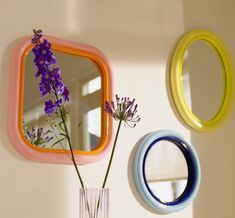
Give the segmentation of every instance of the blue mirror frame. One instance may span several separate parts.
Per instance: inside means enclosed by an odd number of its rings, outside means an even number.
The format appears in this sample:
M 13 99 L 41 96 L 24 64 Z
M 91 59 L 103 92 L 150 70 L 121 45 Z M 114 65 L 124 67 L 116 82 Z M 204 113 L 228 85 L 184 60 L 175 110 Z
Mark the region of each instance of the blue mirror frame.
M 138 143 L 134 159 L 133 165 L 133 169 L 134 179 L 136 186 L 137 190 L 142 198 L 146 204 L 159 213 L 165 214 L 175 212 L 181 210 L 189 205 L 195 198 L 198 192 L 200 184 L 201 178 L 201 172 L 199 159 L 195 150 L 191 143 L 188 142 L 183 136 L 178 133 L 174 131 L 168 130 L 162 130 L 160 131 L 152 132 L 143 137 Z M 152 193 L 152 192 L 148 185 L 145 174 L 145 167 L 146 159 L 151 148 L 155 145 L 161 140 L 169 141 L 176 145 L 180 150 L 183 154 L 186 160 L 188 168 L 188 181 L 185 189 L 183 193 L 175 200 L 171 202 L 164 202 Z

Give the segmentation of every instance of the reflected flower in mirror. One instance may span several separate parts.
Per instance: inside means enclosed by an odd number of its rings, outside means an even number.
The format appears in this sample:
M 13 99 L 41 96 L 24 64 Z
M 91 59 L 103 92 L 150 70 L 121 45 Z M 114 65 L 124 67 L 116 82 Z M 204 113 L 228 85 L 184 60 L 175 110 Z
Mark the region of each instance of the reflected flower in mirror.
M 24 131 L 27 139 L 30 143 L 36 146 L 38 146 L 44 148 L 47 146 L 54 137 L 52 136 L 51 135 L 52 131 L 50 130 L 46 130 L 43 128 L 38 128 L 32 127 L 31 130 L 27 130 L 27 127 L 25 127 Z M 51 148 L 53 147 L 53 143 L 50 147 Z

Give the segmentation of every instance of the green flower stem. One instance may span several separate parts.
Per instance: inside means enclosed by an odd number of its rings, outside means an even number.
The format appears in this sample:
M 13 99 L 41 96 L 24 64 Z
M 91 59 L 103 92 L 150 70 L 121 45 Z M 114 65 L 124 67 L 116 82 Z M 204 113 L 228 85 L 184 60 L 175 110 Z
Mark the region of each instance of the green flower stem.
M 71 154 L 71 159 L 75 168 L 76 172 L 80 182 L 82 188 L 85 189 L 84 184 L 78 169 L 74 156 L 73 148 L 72 147 L 70 138 L 66 123 L 66 121 L 65 121 L 61 107 L 60 105 L 59 108 L 60 114 L 62 121 L 65 131 L 65 133 L 67 137 L 66 138 L 68 142 Z M 57 102 L 59 98 L 58 97 L 57 93 L 53 84 L 52 83 L 54 91 Z M 87 208 L 89 215 L 90 213 L 90 208 L 87 200 L 86 199 Z M 84 194 L 85 196 L 85 193 Z
M 84 188 L 84 184 L 83 182 L 77 166 L 74 156 L 73 150 L 70 139 L 66 123 L 65 122 L 64 117 L 62 115 L 61 107 L 59 107 L 60 112 L 62 121 L 65 129 L 65 131 L 67 138 L 68 143 L 70 148 L 72 161 L 73 163 L 77 174 L 82 188 Z
M 63 114 L 61 107 L 60 105 L 59 107 L 60 115 L 64 126 L 65 132 L 67 137 L 66 137 L 68 142 L 71 154 L 71 158 L 76 171 L 78 177 L 82 188 L 84 188 L 84 184 L 78 169 L 74 156 L 73 147 L 72 149 L 71 141 L 69 135 L 69 134 L 65 120 Z M 58 102 L 58 98 L 59 99 L 55 89 L 54 86 L 55 85 L 53 85 L 55 96 Z
M 108 176 L 112 161 L 114 153 L 116 146 L 117 141 L 120 130 L 121 125 L 122 121 L 123 120 L 120 120 L 118 126 L 117 132 L 116 133 L 115 140 L 113 146 L 112 151 L 109 162 L 107 170 L 105 176 L 102 186 L 102 188 L 104 188 L 106 183 L 107 178 Z
M 65 133 L 67 137 L 66 138 L 68 142 L 71 154 L 71 159 L 75 168 L 76 172 L 80 182 L 81 187 L 84 189 L 84 184 L 78 169 L 74 156 L 73 148 L 72 147 L 70 138 L 66 123 L 66 121 L 65 121 L 61 107 L 60 105 L 59 108 L 60 114 L 62 121 L 65 131 Z M 59 100 L 57 93 L 53 84 L 52 83 L 53 87 L 55 96 L 57 101 Z M 89 204 L 86 198 L 87 209 L 89 214 L 90 214 L 90 209 Z M 84 192 L 84 196 L 85 198 L 85 194 Z

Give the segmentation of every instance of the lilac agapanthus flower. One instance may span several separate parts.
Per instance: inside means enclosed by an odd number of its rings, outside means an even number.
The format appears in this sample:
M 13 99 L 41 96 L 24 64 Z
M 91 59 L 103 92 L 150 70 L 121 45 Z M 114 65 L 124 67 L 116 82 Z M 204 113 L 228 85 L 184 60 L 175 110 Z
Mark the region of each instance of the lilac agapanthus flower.
M 49 95 L 49 99 L 45 102 L 45 106 L 44 110 L 46 114 L 50 115 L 54 114 L 63 102 L 69 102 L 69 92 L 67 88 L 64 84 L 61 76 L 61 72 L 51 48 L 51 43 L 45 39 L 41 39 L 42 35 L 42 30 L 33 30 L 34 36 L 31 41 L 34 46 L 32 50 L 35 56 L 34 60 L 35 66 L 36 64 L 37 70 L 35 77 L 40 77 L 39 87 L 40 93 L 42 97 Z
M 102 188 L 104 188 L 106 184 L 107 178 L 108 177 L 116 146 L 117 140 L 119 135 L 120 129 L 122 122 L 124 122 L 129 126 L 133 128 L 140 121 L 140 117 L 137 113 L 137 109 L 138 105 L 136 104 L 135 103 L 135 99 L 130 100 L 130 98 L 129 97 L 125 97 L 121 98 L 116 95 L 116 102 L 115 104 L 112 100 L 111 103 L 110 103 L 106 101 L 105 110 L 108 114 L 112 116 L 115 120 L 119 121 L 119 123 L 116 134 L 111 154 L 107 170 L 105 176 L 102 186 Z
M 138 106 L 139 105 L 135 104 L 135 99 L 131 100 L 130 101 L 129 97 L 125 97 L 121 98 L 116 95 L 116 106 L 115 104 L 112 100 L 110 105 L 106 100 L 105 111 L 108 113 L 116 120 L 123 121 L 129 125 L 129 126 L 134 127 L 136 126 L 136 122 L 137 124 L 140 120 L 140 116 L 138 115 L 136 115 Z

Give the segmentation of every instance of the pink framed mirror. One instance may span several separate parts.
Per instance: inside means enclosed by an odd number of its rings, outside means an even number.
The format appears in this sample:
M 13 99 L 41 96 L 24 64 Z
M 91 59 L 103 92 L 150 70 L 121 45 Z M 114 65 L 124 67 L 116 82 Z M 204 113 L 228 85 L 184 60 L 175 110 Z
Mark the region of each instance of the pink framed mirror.
M 71 94 L 71 100 L 66 109 L 69 113 L 68 125 L 76 161 L 81 164 L 85 164 L 97 161 L 106 155 L 109 148 L 109 142 L 111 135 L 111 119 L 104 110 L 105 105 L 105 101 L 110 101 L 112 95 L 111 74 L 112 74 L 110 65 L 105 55 L 100 51 L 94 47 L 49 36 L 43 36 L 52 44 L 52 50 L 60 66 L 63 78 Z M 35 77 L 36 69 L 33 62 L 31 35 L 22 39 L 15 49 L 12 58 L 10 81 L 9 112 L 8 132 L 12 143 L 17 150 L 24 156 L 35 161 L 46 162 L 69 163 L 71 162 L 68 156 L 70 152 L 67 145 L 55 142 L 55 137 L 50 140 L 43 143 L 33 140 L 29 137 L 43 131 L 45 136 L 50 138 L 50 134 L 53 130 L 43 112 L 42 101 L 38 87 L 38 81 Z

